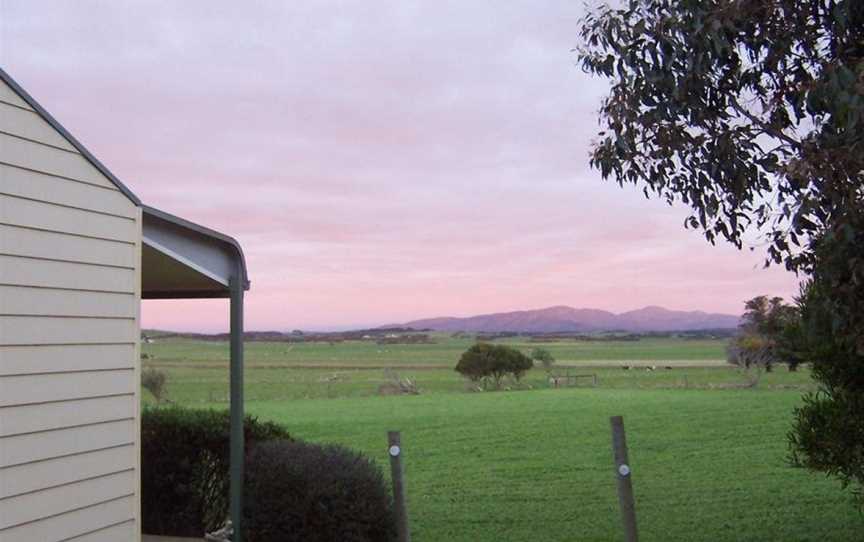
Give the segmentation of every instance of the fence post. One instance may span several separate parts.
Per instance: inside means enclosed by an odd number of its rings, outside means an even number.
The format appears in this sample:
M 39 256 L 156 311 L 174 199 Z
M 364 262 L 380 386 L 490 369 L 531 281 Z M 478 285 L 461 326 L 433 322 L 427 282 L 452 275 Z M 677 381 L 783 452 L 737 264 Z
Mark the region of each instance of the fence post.
M 405 492 L 404 477 L 404 471 L 401 459 L 402 455 L 400 431 L 388 431 L 388 454 L 390 458 L 392 484 L 398 537 L 398 542 L 410 542 L 410 532 L 408 524 L 407 501 Z
M 635 504 L 630 467 L 629 463 L 623 419 L 621 416 L 612 416 L 610 420 L 612 436 L 612 441 L 619 506 L 621 511 L 626 542 L 638 542 L 638 537 L 635 509 Z

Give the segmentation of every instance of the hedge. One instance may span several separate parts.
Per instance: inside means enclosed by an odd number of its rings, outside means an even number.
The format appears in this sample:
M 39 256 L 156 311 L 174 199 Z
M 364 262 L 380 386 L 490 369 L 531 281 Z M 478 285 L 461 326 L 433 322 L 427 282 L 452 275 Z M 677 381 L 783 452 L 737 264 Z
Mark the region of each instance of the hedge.
M 202 537 L 204 533 L 219 528 L 228 516 L 229 502 L 230 420 L 228 411 L 190 409 L 174 406 L 166 408 L 145 408 L 142 415 L 141 442 L 142 465 L 141 472 L 142 532 L 155 535 Z M 258 443 L 275 439 L 290 440 L 288 431 L 275 423 L 257 421 L 255 417 L 246 417 L 244 424 L 246 453 Z

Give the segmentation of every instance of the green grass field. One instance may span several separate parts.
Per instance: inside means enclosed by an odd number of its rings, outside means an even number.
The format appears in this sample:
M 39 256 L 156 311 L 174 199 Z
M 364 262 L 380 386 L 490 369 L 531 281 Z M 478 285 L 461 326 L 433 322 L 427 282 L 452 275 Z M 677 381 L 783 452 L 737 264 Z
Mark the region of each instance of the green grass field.
M 434 334 L 435 343 L 410 345 L 380 345 L 372 341 L 350 341 L 329 345 L 325 343 L 300 343 L 248 342 L 246 346 L 246 364 L 250 366 L 273 364 L 299 366 L 322 366 L 453 367 L 461 353 L 474 343 L 472 339 L 454 339 L 444 334 Z M 594 365 L 633 363 L 638 362 L 678 365 L 708 365 L 722 363 L 725 358 L 725 340 L 682 340 L 661 338 L 636 341 L 586 342 L 576 341 L 537 344 L 521 340 L 509 339 L 496 342 L 519 348 L 528 354 L 537 345 L 549 350 L 561 365 L 589 364 Z M 204 363 L 225 362 L 228 358 L 227 343 L 180 339 L 157 339 L 155 343 L 143 345 L 144 352 L 163 363 L 174 361 Z
M 451 367 L 469 342 L 452 340 L 433 345 L 401 345 L 379 355 L 374 344 L 298 345 L 286 352 L 285 344 L 257 343 L 248 344 L 246 380 L 247 411 L 262 418 L 283 423 L 299 438 L 317 442 L 337 442 L 368 453 L 386 469 L 386 430 L 402 430 L 412 532 L 416 542 L 458 541 L 613 540 L 621 538 L 610 445 L 608 416 L 619 414 L 625 417 L 642 540 L 766 541 L 781 540 L 847 541 L 864 539 L 864 521 L 834 480 L 786 466 L 785 434 L 802 391 L 813 387 L 806 371 L 791 374 L 782 368 L 761 378 L 756 388 L 742 388 L 750 382 L 748 375 L 722 364 L 723 341 L 678 341 L 646 340 L 643 351 L 628 343 L 560 343 L 547 346 L 576 373 L 598 375 L 598 388 L 587 378 L 577 388 L 549 389 L 543 370 L 531 370 L 521 390 L 469 393 L 455 371 L 434 366 Z M 227 345 L 166 340 L 145 346 L 146 364 L 167 371 L 169 398 L 179 403 L 224 408 L 227 395 Z M 396 367 L 400 375 L 416 378 L 421 395 L 380 397 L 376 389 L 386 380 L 382 366 Z M 639 366 L 669 364 L 673 369 L 623 371 L 619 365 L 636 361 Z

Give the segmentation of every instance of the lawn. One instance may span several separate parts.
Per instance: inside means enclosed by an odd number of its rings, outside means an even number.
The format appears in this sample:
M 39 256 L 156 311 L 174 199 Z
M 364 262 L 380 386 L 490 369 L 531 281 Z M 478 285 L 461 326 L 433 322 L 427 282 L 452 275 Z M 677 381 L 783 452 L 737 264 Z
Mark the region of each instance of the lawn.
M 543 345 L 567 366 L 555 369 L 556 373 L 597 375 L 597 388 L 591 378 L 580 379 L 577 388 L 549 389 L 546 372 L 534 368 L 513 391 L 471 393 L 451 367 L 470 341 L 446 338 L 434 345 L 318 344 L 250 343 L 247 347 L 246 394 L 249 413 L 285 424 L 297 438 L 318 442 L 337 442 L 368 453 L 386 469 L 386 430 L 401 429 L 405 455 L 411 524 L 415 542 L 459 541 L 620 540 L 620 528 L 611 455 L 608 417 L 619 413 L 625 417 L 642 540 L 815 540 L 826 542 L 863 539 L 864 522 L 834 480 L 786 466 L 786 438 L 792 410 L 812 384 L 806 369 L 793 374 L 783 369 L 763 375 L 754 389 L 751 376 L 722 363 L 723 342 L 652 339 L 635 342 L 572 342 Z M 167 372 L 169 399 L 193 406 L 227 407 L 227 345 L 187 340 L 166 340 L 144 346 L 145 365 Z M 416 381 L 421 393 L 416 396 L 378 396 L 378 387 L 391 376 L 384 366 Z M 538 345 L 510 340 L 510 344 L 528 350 Z
M 621 536 L 611 458 L 608 416 L 621 413 L 625 418 L 642 540 L 719 541 L 723 540 L 844 541 L 861 539 L 864 523 L 834 481 L 786 466 L 785 436 L 799 393 L 787 391 L 631 390 L 573 389 L 400 397 L 378 397 L 250 402 L 247 409 L 260 417 L 284 422 L 300 439 L 340 443 L 366 452 L 386 467 L 386 430 L 402 430 L 412 532 L 416 541 L 534 541 L 613 540 Z

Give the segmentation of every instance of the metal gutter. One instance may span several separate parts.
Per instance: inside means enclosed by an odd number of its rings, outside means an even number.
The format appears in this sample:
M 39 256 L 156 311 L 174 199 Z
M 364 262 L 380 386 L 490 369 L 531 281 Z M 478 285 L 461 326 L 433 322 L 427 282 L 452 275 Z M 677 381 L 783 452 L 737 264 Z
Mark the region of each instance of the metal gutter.
M 233 238 L 220 232 L 211 229 L 158 209 L 143 204 L 141 205 L 143 213 L 177 225 L 183 228 L 194 231 L 202 235 L 216 240 L 228 246 L 235 252 L 242 277 L 243 290 L 250 290 L 250 285 L 243 250 L 239 243 Z

